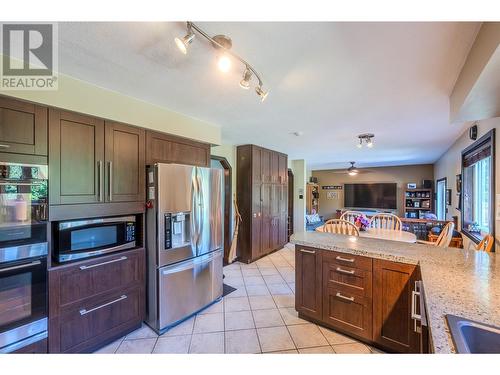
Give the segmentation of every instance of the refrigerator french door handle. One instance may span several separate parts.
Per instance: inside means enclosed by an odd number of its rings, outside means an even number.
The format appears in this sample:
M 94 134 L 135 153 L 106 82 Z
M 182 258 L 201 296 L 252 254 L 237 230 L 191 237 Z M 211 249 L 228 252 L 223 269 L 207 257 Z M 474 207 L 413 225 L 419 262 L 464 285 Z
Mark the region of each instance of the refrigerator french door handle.
M 197 177 L 196 168 L 194 168 L 195 174 L 192 179 L 192 209 L 191 232 L 191 243 L 195 246 L 197 255 L 198 251 L 199 234 L 198 221 L 198 181 Z
M 202 172 L 199 167 L 197 167 L 198 197 L 198 205 L 197 207 L 199 216 L 198 219 L 198 235 L 197 250 L 197 254 L 198 256 L 200 250 L 199 246 L 199 242 L 201 241 L 203 235 L 204 221 L 204 200 L 203 187 Z

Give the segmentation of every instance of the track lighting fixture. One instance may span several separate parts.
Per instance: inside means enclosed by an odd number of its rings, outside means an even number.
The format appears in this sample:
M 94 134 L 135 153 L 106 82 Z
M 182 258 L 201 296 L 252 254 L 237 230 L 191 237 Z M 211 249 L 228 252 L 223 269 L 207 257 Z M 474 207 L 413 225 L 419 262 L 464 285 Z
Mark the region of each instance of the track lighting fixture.
M 251 75 L 252 77 L 252 73 L 247 67 L 244 73 L 243 78 L 240 82 L 239 84 L 241 88 L 245 89 L 249 89 L 250 85 Z
M 365 142 L 367 147 L 370 148 L 371 148 L 374 146 L 373 139 L 375 135 L 371 133 L 365 133 L 363 134 L 358 135 L 359 143 L 358 142 L 356 146 L 359 148 L 362 148 L 363 146 L 363 141 Z
M 181 39 L 177 37 L 174 39 L 176 44 L 179 49 L 183 54 L 187 54 L 187 49 L 189 45 L 193 40 L 195 36 L 190 25 L 188 23 L 187 31 L 188 31 L 186 35 Z
M 223 72 L 223 73 L 227 73 L 231 68 L 231 61 L 230 59 L 227 55 L 223 54 L 218 57 L 218 61 L 217 63 L 219 70 Z
M 245 67 L 243 78 L 240 82 L 240 87 L 244 89 L 249 89 L 252 75 L 254 75 L 258 81 L 255 91 L 263 103 L 269 92 L 264 90 L 262 80 L 256 70 L 251 65 L 238 55 L 230 50 L 232 46 L 232 42 L 230 38 L 224 35 L 216 35 L 212 37 L 192 22 L 187 22 L 187 34 L 182 39 L 178 38 L 174 39 L 177 46 L 183 54 L 187 54 L 187 48 L 193 40 L 195 36 L 195 31 L 209 41 L 216 50 L 218 55 L 217 62 L 218 68 L 223 72 L 228 72 L 231 68 L 232 62 L 236 60 L 243 64 Z
M 269 91 L 264 91 L 260 85 L 256 87 L 256 93 L 260 96 L 261 100 L 261 102 L 264 102 L 267 97 L 269 93 Z

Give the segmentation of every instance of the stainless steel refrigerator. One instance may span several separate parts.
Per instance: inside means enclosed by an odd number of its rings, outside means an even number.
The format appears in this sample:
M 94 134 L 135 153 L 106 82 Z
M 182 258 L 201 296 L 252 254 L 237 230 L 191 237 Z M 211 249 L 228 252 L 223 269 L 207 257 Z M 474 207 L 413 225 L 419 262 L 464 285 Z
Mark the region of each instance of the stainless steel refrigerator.
M 157 332 L 162 333 L 222 297 L 223 285 L 223 170 L 173 164 L 156 164 L 147 169 L 147 214 L 146 218 L 148 270 L 148 311 L 147 324 Z

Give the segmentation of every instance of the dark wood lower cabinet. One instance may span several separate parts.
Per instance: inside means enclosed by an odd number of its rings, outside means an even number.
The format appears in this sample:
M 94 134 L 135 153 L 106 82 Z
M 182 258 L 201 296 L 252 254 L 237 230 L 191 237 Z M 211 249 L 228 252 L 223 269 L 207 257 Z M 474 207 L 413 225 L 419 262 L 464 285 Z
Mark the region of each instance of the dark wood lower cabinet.
M 145 316 L 145 252 L 143 248 L 139 248 L 85 261 L 78 262 L 54 268 L 49 271 L 49 353 L 78 353 L 91 352 L 119 337 L 126 334 L 140 326 Z
M 300 314 L 316 319 L 320 319 L 322 315 L 322 301 L 321 272 L 317 272 L 321 269 L 321 251 L 314 249 L 297 247 L 296 254 L 296 284 L 295 307 Z
M 296 246 L 296 309 L 300 317 L 310 320 L 371 344 L 390 352 L 405 353 L 416 353 L 425 352 L 428 346 L 425 327 L 421 327 L 421 332 L 416 332 L 411 314 L 412 304 L 412 292 L 419 277 L 419 266 L 323 250 L 300 246 Z
M 373 264 L 374 274 L 374 298 L 373 302 L 374 324 L 374 341 L 386 348 L 397 352 L 406 353 L 414 353 L 420 351 L 420 334 L 414 331 L 414 322 L 411 317 L 412 292 L 414 289 L 417 273 L 417 266 L 376 259 Z
M 21 348 L 13 352 L 13 354 L 43 354 L 47 353 L 48 349 L 48 340 L 46 339 L 42 339 L 44 340 L 41 340 Z

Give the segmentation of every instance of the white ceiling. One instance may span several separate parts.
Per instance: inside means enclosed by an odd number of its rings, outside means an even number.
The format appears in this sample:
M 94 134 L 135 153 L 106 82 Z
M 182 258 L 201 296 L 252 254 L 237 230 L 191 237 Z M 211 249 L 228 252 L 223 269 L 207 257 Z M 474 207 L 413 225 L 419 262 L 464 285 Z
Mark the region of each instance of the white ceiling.
M 291 159 L 306 159 L 310 169 L 337 168 L 347 166 L 350 160 L 357 161 L 360 166 L 394 165 L 433 162 L 455 141 L 464 126 L 449 123 L 449 95 L 478 29 L 479 23 L 304 23 L 215 23 L 201 22 L 200 26 L 210 34 L 227 34 L 233 39 L 233 50 L 245 58 L 259 71 L 270 94 L 265 102 L 261 104 L 253 90 L 245 91 L 238 87 L 243 68 L 235 64 L 233 71 L 225 75 L 216 69 L 214 51 L 204 39 L 196 38 L 187 55 L 182 55 L 175 47 L 173 38 L 185 34 L 185 23 L 59 23 L 59 67 L 61 72 L 91 83 L 159 105 L 221 126 L 224 143 L 241 144 L 252 143 L 287 153 Z M 355 148 L 357 133 L 375 132 L 375 146 L 372 150 Z M 290 133 L 302 131 L 304 135 L 297 137 Z

